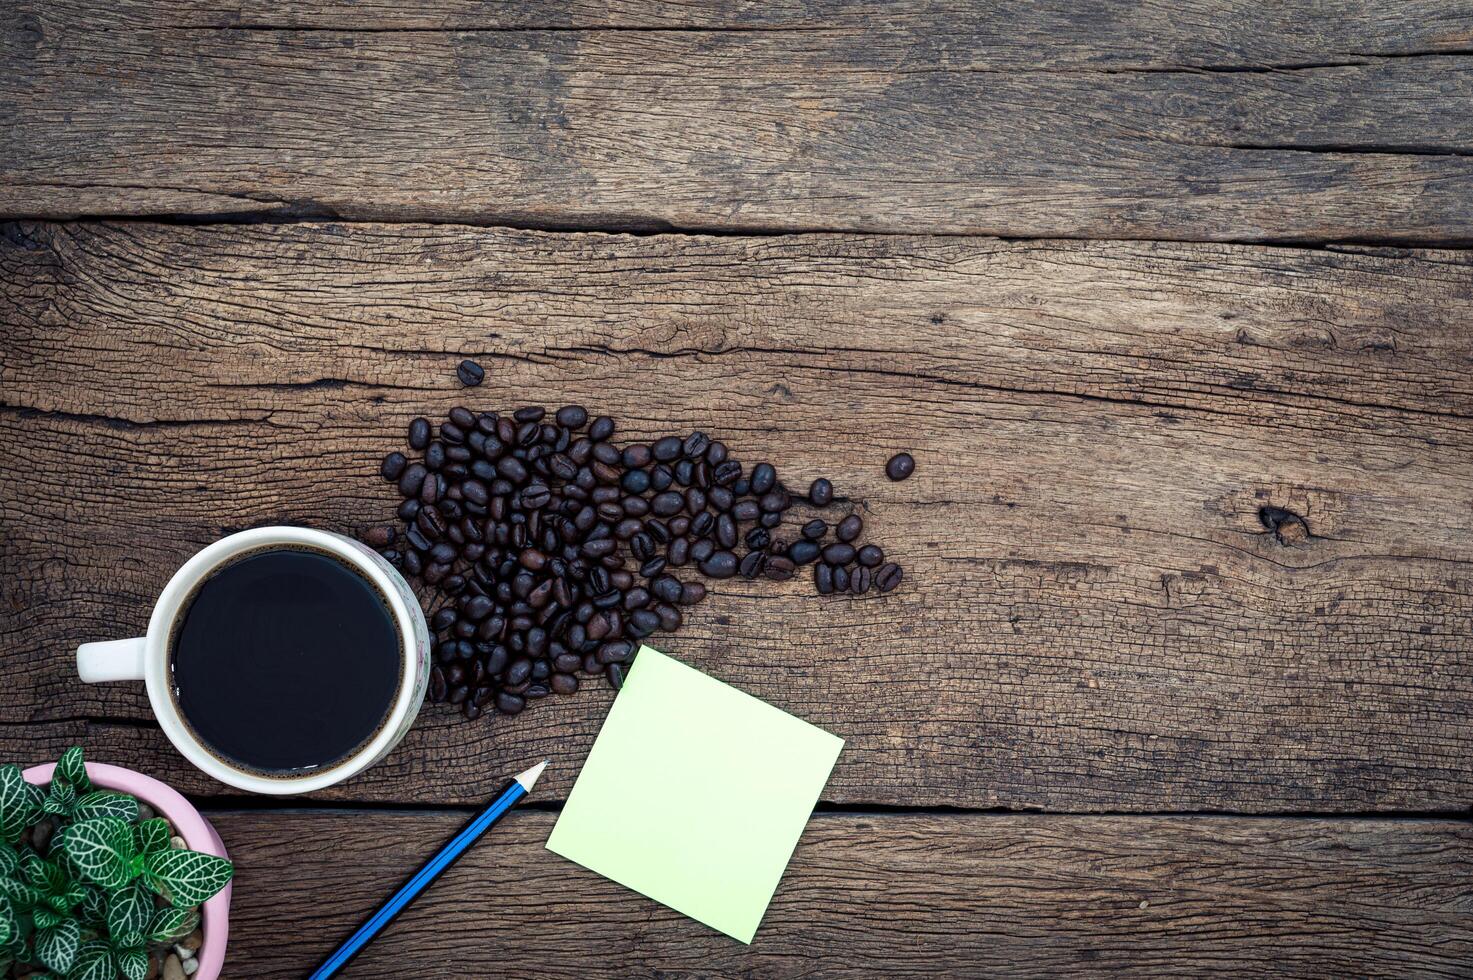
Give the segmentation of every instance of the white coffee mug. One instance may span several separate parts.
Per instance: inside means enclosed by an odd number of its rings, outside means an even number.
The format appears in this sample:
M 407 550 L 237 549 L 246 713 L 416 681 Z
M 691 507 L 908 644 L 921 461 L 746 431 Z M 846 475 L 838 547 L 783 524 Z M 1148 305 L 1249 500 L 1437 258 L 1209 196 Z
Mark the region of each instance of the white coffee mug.
M 334 533 L 300 527 L 278 526 L 252 529 L 228 536 L 199 551 L 174 574 L 157 599 L 145 637 L 83 644 L 77 650 L 78 673 L 85 683 L 144 680 L 153 711 L 167 737 L 192 764 L 222 783 L 262 794 L 303 794 L 340 782 L 381 760 L 399 742 L 413 724 L 425 694 L 431 668 L 429 631 L 419 602 L 401 575 L 376 552 L 356 541 Z M 368 579 L 388 601 L 402 639 L 403 679 L 388 718 L 371 741 L 354 754 L 329 766 L 297 776 L 266 777 L 229 766 L 204 746 L 182 718 L 172 695 L 168 645 L 180 608 L 204 578 L 240 553 L 275 546 L 306 546 L 333 555 Z

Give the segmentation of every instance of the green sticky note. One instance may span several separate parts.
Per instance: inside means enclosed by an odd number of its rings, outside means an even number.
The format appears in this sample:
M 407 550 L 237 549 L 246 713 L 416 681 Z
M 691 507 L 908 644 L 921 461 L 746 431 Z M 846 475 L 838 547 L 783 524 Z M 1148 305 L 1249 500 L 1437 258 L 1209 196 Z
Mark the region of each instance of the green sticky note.
M 737 939 L 750 943 L 841 749 L 844 740 L 645 646 L 611 709 L 546 846 L 550 850 Z

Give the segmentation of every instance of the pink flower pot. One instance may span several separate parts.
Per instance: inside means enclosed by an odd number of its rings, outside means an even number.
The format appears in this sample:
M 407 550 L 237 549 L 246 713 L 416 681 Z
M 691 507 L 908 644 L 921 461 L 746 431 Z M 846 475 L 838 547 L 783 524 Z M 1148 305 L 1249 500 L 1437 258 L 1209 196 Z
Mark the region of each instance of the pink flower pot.
M 181 795 L 160 781 L 129 769 L 111 765 L 87 762 L 86 767 L 89 778 L 97 787 L 128 793 L 149 806 L 160 816 L 166 818 L 191 850 L 227 858 L 223 843 L 210 823 Z M 217 980 L 222 969 L 228 938 L 228 922 L 232 883 L 227 883 L 223 889 L 203 904 L 202 912 L 203 945 L 197 954 L 199 969 L 190 980 Z M 27 768 L 22 775 L 29 782 L 42 787 L 49 784 L 55 765 L 47 764 Z

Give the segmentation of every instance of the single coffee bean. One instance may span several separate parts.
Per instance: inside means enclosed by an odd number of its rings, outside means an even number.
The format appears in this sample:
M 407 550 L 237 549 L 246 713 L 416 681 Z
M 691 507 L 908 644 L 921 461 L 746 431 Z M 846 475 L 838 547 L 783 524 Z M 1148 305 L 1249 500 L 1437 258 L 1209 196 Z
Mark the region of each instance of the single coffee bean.
M 691 487 L 685 491 L 685 504 L 687 512 L 694 517 L 702 513 L 706 509 L 707 499 L 705 492 L 698 487 Z
M 624 448 L 622 458 L 624 465 L 629 468 L 641 468 L 649 465 L 653 460 L 653 455 L 649 446 L 638 444 L 632 444 Z
M 832 565 L 841 566 L 853 561 L 856 555 L 856 551 L 853 546 L 842 542 L 838 542 L 825 547 L 822 552 L 823 560 Z
M 399 492 L 405 497 L 416 497 L 420 494 L 423 483 L 428 472 L 424 466 L 418 463 L 412 463 L 404 470 L 399 479 L 398 486 Z
M 448 565 L 453 563 L 458 556 L 458 552 L 454 545 L 448 542 L 440 542 L 431 549 L 429 556 L 434 562 Z
M 762 526 L 769 528 L 777 528 L 782 522 L 782 513 L 777 511 L 771 512 L 763 513 L 759 519 Z
M 462 384 L 468 387 L 479 386 L 484 379 L 485 371 L 477 362 L 467 359 L 461 361 L 457 367 L 457 375 Z
M 777 489 L 764 494 L 759 501 L 759 506 L 765 513 L 780 513 L 790 507 L 790 499 L 788 494 L 784 491 Z
M 622 662 L 626 662 L 632 657 L 635 649 L 634 644 L 628 639 L 617 639 L 606 642 L 599 647 L 596 653 L 597 660 L 605 665 Z
M 574 674 L 563 672 L 552 674 L 550 682 L 551 689 L 561 695 L 569 695 L 574 693 L 578 690 L 579 682 Z
M 815 588 L 820 595 L 829 595 L 834 591 L 833 578 L 833 569 L 829 565 L 820 563 L 815 566 L 814 574 Z
M 650 483 L 649 475 L 646 471 L 639 469 L 629 469 L 623 475 L 621 483 L 624 490 L 632 494 L 640 494 L 649 489 Z
M 674 632 L 679 629 L 683 622 L 683 615 L 678 608 L 666 603 L 660 603 L 653 609 L 659 620 L 659 628 L 666 632 Z
M 463 430 L 468 432 L 476 426 L 477 416 L 464 406 L 456 406 L 451 409 L 448 414 L 450 421 Z
M 588 422 L 588 413 L 582 406 L 574 405 L 568 405 L 561 408 L 556 412 L 555 417 L 558 424 L 568 429 L 573 430 L 581 429 Z
M 431 429 L 429 421 L 422 417 L 417 417 L 410 422 L 408 432 L 408 442 L 412 449 L 424 450 L 431 439 Z
M 704 562 L 709 559 L 716 549 L 715 544 L 708 538 L 702 538 L 695 541 L 690 547 L 690 559 L 698 564 Z
M 515 715 L 521 712 L 525 706 L 525 701 L 521 696 L 507 691 L 502 691 L 496 695 L 496 706 L 499 711 L 508 715 Z
M 733 492 L 739 494 L 746 491 L 737 491 L 733 485 L 740 477 L 742 472 L 742 463 L 729 459 L 711 468 L 711 481 L 721 486 L 732 486 Z
M 618 664 L 612 664 L 607 667 L 607 677 L 610 687 L 617 692 L 622 688 L 625 674 L 624 668 Z
M 850 574 L 850 593 L 857 595 L 862 595 L 870 589 L 872 572 L 869 568 L 861 565 L 853 569 Z
M 600 416 L 593 421 L 589 428 L 589 438 L 595 442 L 603 442 L 611 437 L 615 431 L 616 425 L 613 419 L 607 416 Z
M 369 529 L 365 534 L 363 539 L 365 543 L 374 548 L 381 549 L 388 547 L 395 539 L 395 532 L 393 528 L 385 526 L 376 526 Z
M 756 501 L 748 499 L 736 501 L 730 512 L 734 519 L 740 522 L 748 522 L 757 520 L 761 514 L 761 510 Z
M 437 703 L 443 702 L 447 695 L 447 684 L 441 667 L 437 666 L 431 668 L 429 689 L 430 701 Z
M 715 528 L 717 518 L 709 512 L 701 511 L 690 522 L 690 534 L 697 537 L 705 537 L 710 535 Z
M 738 566 L 738 561 L 735 555 L 729 551 L 722 550 L 714 552 L 707 558 L 700 563 L 700 571 L 709 577 L 720 579 L 729 578 L 736 573 Z
M 424 463 L 430 471 L 439 471 L 446 463 L 446 452 L 444 444 L 437 440 L 433 440 L 426 448 L 424 454 Z
M 884 551 L 877 545 L 869 544 L 858 549 L 856 557 L 859 564 L 864 567 L 873 568 L 878 566 L 884 561 Z
M 652 447 L 652 454 L 655 460 L 663 462 L 672 462 L 682 454 L 682 442 L 678 437 L 669 436 L 657 440 Z
M 430 624 L 432 630 L 438 633 L 449 629 L 457 621 L 457 615 L 454 609 L 446 607 L 440 609 L 431 617 Z
M 675 603 L 680 601 L 684 588 L 681 582 L 672 575 L 660 575 L 651 582 L 650 591 L 659 599 L 667 603 Z
M 791 560 L 780 555 L 775 555 L 768 557 L 765 566 L 765 574 L 771 580 L 784 581 L 792 578 L 796 570 L 796 563 Z
M 801 539 L 790 546 L 786 556 L 797 565 L 804 565 L 813 561 L 819 556 L 821 549 L 816 542 L 806 539 Z
M 525 482 L 528 477 L 528 472 L 523 463 L 514 456 L 507 455 L 500 458 L 496 465 L 498 473 L 507 480 L 519 485 Z
M 529 423 L 536 423 L 541 421 L 545 415 L 545 408 L 538 406 L 528 406 L 516 410 L 513 414 L 514 421 L 520 424 Z
M 441 495 L 446 482 L 440 473 L 428 473 L 421 484 L 419 498 L 422 504 L 431 505 L 437 502 Z
M 847 591 L 849 586 L 849 574 L 846 568 L 842 566 L 833 566 L 833 588 L 835 593 L 842 593 Z
M 509 685 L 515 685 L 529 679 L 531 675 L 532 663 L 530 658 L 524 656 L 518 658 L 510 664 L 506 670 L 505 679 Z
M 826 507 L 833 501 L 833 488 L 831 482 L 825 478 L 818 478 L 813 481 L 809 488 L 808 497 L 811 504 L 817 507 Z
M 910 453 L 902 452 L 891 457 L 887 463 L 885 469 L 888 478 L 893 481 L 901 481 L 909 477 L 914 472 L 915 462 Z
M 745 542 L 750 549 L 757 550 L 765 550 L 771 542 L 771 533 L 768 529 L 760 527 L 754 527 L 745 534 Z
M 836 535 L 840 542 L 851 542 L 860 536 L 863 526 L 862 518 L 857 514 L 851 514 L 840 521 L 836 528 Z
M 710 438 L 704 432 L 694 431 L 684 440 L 681 446 L 681 452 L 688 458 L 695 459 L 703 456 L 712 444 Z
M 756 465 L 753 469 L 751 475 L 751 493 L 759 497 L 768 493 L 774 488 L 776 481 L 776 470 L 771 464 L 764 462 Z
M 694 605 L 702 601 L 707 596 L 707 589 L 703 583 L 695 582 L 683 583 L 681 596 L 679 601 L 681 605 Z
M 656 495 L 651 501 L 651 509 L 656 515 L 664 517 L 672 516 L 681 510 L 684 505 L 684 497 L 676 491 L 670 490 Z
M 650 470 L 650 488 L 659 493 L 669 488 L 674 481 L 670 467 L 662 463 L 656 463 Z
M 629 621 L 626 625 L 626 633 L 631 633 L 641 639 L 648 636 L 660 628 L 661 622 L 659 615 L 652 610 L 646 608 L 642 608 L 634 611 L 630 616 Z
M 827 532 L 828 528 L 827 523 L 820 519 L 814 519 L 804 524 L 801 531 L 804 537 L 813 541 L 817 541 L 823 538 Z
M 728 456 L 728 450 L 725 444 L 719 441 L 712 441 L 705 451 L 705 459 L 713 468 L 726 460 Z
M 684 537 L 677 537 L 672 539 L 667 549 L 666 554 L 669 565 L 678 567 L 686 564 L 689 560 L 689 540 Z
M 717 542 L 724 548 L 729 550 L 736 547 L 738 539 L 738 531 L 736 522 L 729 513 L 722 513 L 716 521 L 715 533 Z
M 642 587 L 634 587 L 625 593 L 622 605 L 626 611 L 632 611 L 647 606 L 651 600 L 650 592 Z
M 897 564 L 892 562 L 886 564 L 879 568 L 874 577 L 875 587 L 882 593 L 890 592 L 899 585 L 903 577 L 902 568 Z
M 610 443 L 596 443 L 591 451 L 594 460 L 610 466 L 621 464 L 621 452 Z
M 642 564 L 639 571 L 641 575 L 647 578 L 653 578 L 659 575 L 664 569 L 667 563 L 667 559 L 663 556 L 657 555 L 649 559 Z
M 446 444 L 460 445 L 465 442 L 466 432 L 459 426 L 451 421 L 445 421 L 440 427 L 440 437 Z
M 751 551 L 741 559 L 738 569 L 739 573 L 745 578 L 754 579 L 761 573 L 764 567 L 766 558 L 765 551 Z
M 385 456 L 381 464 L 380 471 L 384 479 L 390 481 L 397 481 L 407 463 L 406 457 L 400 452 L 392 452 Z

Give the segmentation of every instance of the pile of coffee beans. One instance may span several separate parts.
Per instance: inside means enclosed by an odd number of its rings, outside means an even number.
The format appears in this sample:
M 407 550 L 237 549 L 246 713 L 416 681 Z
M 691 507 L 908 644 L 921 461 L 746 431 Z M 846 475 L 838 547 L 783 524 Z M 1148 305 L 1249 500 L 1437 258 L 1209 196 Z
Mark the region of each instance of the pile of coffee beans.
M 429 697 L 459 705 L 469 719 L 491 706 L 506 714 L 518 714 L 530 699 L 577 692 L 582 678 L 601 674 L 617 690 L 643 639 L 658 631 L 672 632 L 682 625 L 682 608 L 701 602 L 708 590 L 699 577 L 787 580 L 810 564 L 819 594 L 888 592 L 900 584 L 903 570 L 876 545 L 862 543 L 863 519 L 853 512 L 831 523 L 820 516 L 785 526 L 784 517 L 796 503 L 822 511 L 837 502 L 831 481 L 819 477 L 799 496 L 779 481 L 775 468 L 766 461 L 747 468 L 703 431 L 616 446 L 616 421 L 570 404 L 549 415 L 543 407 L 523 407 L 507 415 L 456 407 L 437 428 L 421 417 L 409 424 L 408 442 L 418 459 L 396 451 L 383 458 L 381 473 L 404 498 L 396 510 L 402 525 L 370 527 L 363 540 L 430 593 L 431 627 L 436 636 Z M 459 374 L 469 387 L 482 377 L 462 364 Z

